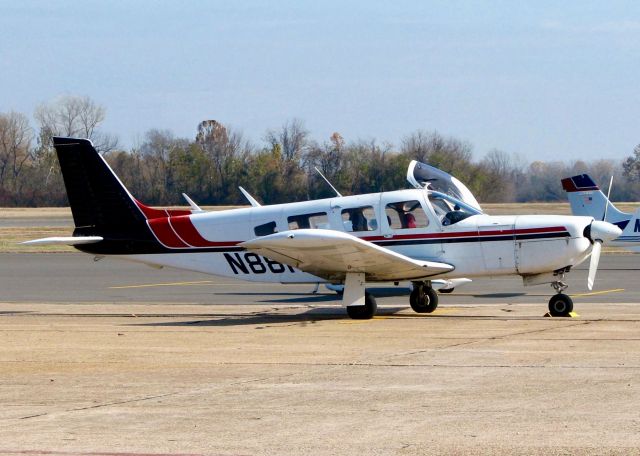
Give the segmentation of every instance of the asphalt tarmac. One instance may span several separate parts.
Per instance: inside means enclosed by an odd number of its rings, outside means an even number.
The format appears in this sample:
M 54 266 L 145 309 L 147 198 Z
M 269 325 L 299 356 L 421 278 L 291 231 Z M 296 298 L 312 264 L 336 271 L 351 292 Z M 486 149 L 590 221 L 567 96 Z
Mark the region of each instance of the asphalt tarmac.
M 594 292 L 586 291 L 586 269 L 578 269 L 567 276 L 579 316 L 575 318 L 543 318 L 551 291 L 549 286 L 523 287 L 519 278 L 480 279 L 442 298 L 435 313 L 423 316 L 410 311 L 405 288 L 371 287 L 380 305 L 379 317 L 365 321 L 349 320 L 333 292 L 310 293 L 314 287 L 255 284 L 105 259 L 98 262 L 83 254 L 0 254 L 0 454 L 31 455 L 92 455 L 385 454 L 638 454 L 640 450 L 640 310 L 638 298 L 640 255 L 607 255 L 602 258 Z
M 268 307 L 275 304 L 297 305 L 302 308 L 337 307 L 337 314 L 343 313 L 338 295 L 321 286 L 317 295 L 312 294 L 313 285 L 288 285 L 248 282 L 167 268 L 157 269 L 135 263 L 110 258 L 94 261 L 92 256 L 79 253 L 56 253 L 52 254 L 0 254 L 0 299 L 6 302 L 85 303 L 121 303 L 125 305 L 131 302 L 216 305 L 250 304 Z M 567 275 L 568 294 L 572 295 L 577 306 L 581 303 L 622 302 L 635 302 L 640 291 L 640 255 L 626 254 L 602 254 L 594 291 L 588 292 L 586 285 L 588 263 L 584 263 Z M 498 304 L 539 303 L 543 311 L 553 291 L 549 285 L 523 287 L 520 277 L 494 277 L 475 280 L 450 294 L 440 294 L 440 305 L 457 304 L 480 305 L 484 303 Z M 409 282 L 396 287 L 391 284 L 373 284 L 368 288 L 376 297 L 383 312 L 385 307 L 399 308 L 408 306 Z

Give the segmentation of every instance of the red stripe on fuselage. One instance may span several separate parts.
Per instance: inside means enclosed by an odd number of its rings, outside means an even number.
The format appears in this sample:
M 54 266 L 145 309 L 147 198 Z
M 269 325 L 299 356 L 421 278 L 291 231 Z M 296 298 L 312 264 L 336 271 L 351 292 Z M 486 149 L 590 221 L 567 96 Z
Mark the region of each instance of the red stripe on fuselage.
M 157 218 L 147 221 L 154 234 L 161 243 L 167 247 L 174 248 L 180 248 L 191 247 L 181 240 L 176 234 L 172 228 L 167 217 L 163 218 Z
M 173 216 L 179 216 L 191 214 L 191 210 L 173 209 L 156 209 L 145 205 L 139 201 L 134 199 L 137 205 L 144 214 L 149 220 Z
M 566 227 L 560 226 L 555 227 L 549 227 L 522 229 L 517 229 L 481 231 L 454 232 L 446 233 L 419 234 L 403 235 L 394 235 L 393 237 L 389 238 L 381 236 L 367 236 L 360 238 L 368 241 L 397 240 L 401 240 L 436 239 L 440 238 L 444 239 L 460 237 L 497 236 L 525 234 L 552 233 L 562 233 L 567 231 Z
M 195 247 L 209 247 L 232 246 L 237 245 L 239 241 L 223 242 L 217 242 L 209 241 L 200 235 L 193 223 L 188 215 L 171 217 L 170 220 L 172 226 L 180 237 L 188 244 Z
M 160 242 L 170 248 L 181 248 L 230 247 L 237 246 L 241 241 L 230 241 L 216 242 L 207 240 L 198 232 L 189 215 L 179 215 L 168 218 L 158 218 L 148 221 L 149 225 Z M 535 228 L 499 230 L 420 234 L 401 234 L 390 237 L 378 236 L 364 236 L 360 239 L 372 242 L 398 240 L 418 240 L 441 239 L 498 236 L 549 233 L 567 233 L 565 226 Z

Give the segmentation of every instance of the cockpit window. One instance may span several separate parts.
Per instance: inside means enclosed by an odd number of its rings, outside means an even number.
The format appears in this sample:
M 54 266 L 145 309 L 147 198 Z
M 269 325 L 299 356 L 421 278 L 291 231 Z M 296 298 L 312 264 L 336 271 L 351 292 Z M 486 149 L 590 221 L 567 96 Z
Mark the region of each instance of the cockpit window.
M 404 229 L 423 228 L 429 225 L 429 220 L 421 206 L 419 201 L 416 200 L 404 201 L 386 204 L 385 211 L 390 229 Z
M 364 206 L 360 207 L 343 209 L 341 212 L 343 225 L 346 231 L 350 232 L 367 231 L 372 231 L 376 230 L 378 226 L 374 210 L 372 206 Z
M 429 195 L 429 200 L 434 209 L 436 215 L 441 221 L 444 226 L 452 225 L 461 221 L 473 215 L 481 214 L 481 212 L 474 208 L 448 195 L 443 194 L 439 192 L 431 192 Z
M 329 223 L 327 215 L 325 212 L 317 212 L 319 213 L 303 214 L 288 217 L 288 226 L 290 230 L 301 229 L 306 229 L 310 228 L 315 229 L 329 229 Z

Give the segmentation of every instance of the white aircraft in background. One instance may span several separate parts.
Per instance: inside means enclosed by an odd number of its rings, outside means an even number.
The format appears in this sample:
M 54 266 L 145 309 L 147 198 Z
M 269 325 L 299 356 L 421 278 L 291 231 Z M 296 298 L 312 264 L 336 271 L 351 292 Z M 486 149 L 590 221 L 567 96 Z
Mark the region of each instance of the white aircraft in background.
M 563 188 L 567 193 L 573 215 L 582 216 L 590 216 L 597 220 L 603 220 L 618 226 L 622 231 L 620 236 L 610 242 L 611 246 L 618 246 L 636 252 L 640 252 L 640 207 L 633 214 L 620 211 L 599 188 L 588 174 L 582 174 L 561 180 Z M 608 188 L 610 193 L 612 180 Z
M 549 312 L 555 316 L 568 315 L 573 309 L 572 299 L 561 292 L 568 286 L 562 281 L 571 268 L 591 256 L 588 281 L 589 290 L 593 286 L 602 244 L 619 236 L 621 231 L 615 225 L 589 217 L 524 215 L 516 216 L 491 216 L 484 214 L 472 194 L 456 178 L 434 176 L 434 168 L 412 161 L 407 176 L 415 189 L 330 198 L 319 200 L 206 212 L 191 202 L 192 210 L 153 209 L 133 197 L 88 140 L 56 137 L 53 141 L 59 160 L 75 225 L 73 236 L 39 239 L 28 243 L 62 243 L 96 256 L 112 256 L 157 267 L 167 266 L 216 275 L 263 282 L 344 284 L 342 302 L 351 318 L 372 318 L 377 308 L 375 298 L 365 290 L 366 282 L 412 281 L 414 285 L 409 301 L 415 312 L 432 312 L 438 304 L 438 296 L 432 286 L 432 280 L 511 275 L 520 275 L 525 285 L 550 283 L 557 293 L 549 301 Z M 440 184 L 445 191 L 434 190 Z

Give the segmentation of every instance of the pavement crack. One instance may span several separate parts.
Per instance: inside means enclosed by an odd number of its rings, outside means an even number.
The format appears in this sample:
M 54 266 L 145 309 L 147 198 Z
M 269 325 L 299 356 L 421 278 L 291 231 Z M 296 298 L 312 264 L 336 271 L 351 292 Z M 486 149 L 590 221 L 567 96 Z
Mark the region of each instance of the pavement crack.
M 56 413 L 66 413 L 90 410 L 95 409 L 113 406 L 146 401 L 168 397 L 184 395 L 190 395 L 204 392 L 211 391 L 211 388 L 200 388 L 198 389 L 173 392 L 169 393 L 152 395 L 125 400 L 107 402 L 93 405 L 68 409 L 60 411 L 48 412 L 20 417 L 19 419 L 22 420 L 46 416 Z M 270 380 L 277 380 L 295 375 L 298 373 L 293 373 L 289 374 L 270 377 L 263 377 L 233 382 L 223 385 L 214 387 L 222 392 L 227 388 L 240 385 L 260 382 Z
M 177 392 L 148 396 L 140 398 L 136 398 L 127 400 L 115 401 L 105 403 L 82 407 L 67 409 L 61 412 L 64 413 L 88 410 L 111 406 L 144 401 L 171 396 L 178 394 L 180 393 L 178 392 Z M 53 413 L 61 413 L 59 412 L 46 412 L 43 413 L 21 417 L 19 419 L 23 420 L 38 417 L 47 416 Z
M 388 360 L 399 357 L 416 355 L 424 353 L 437 351 L 472 345 L 482 342 L 497 340 L 503 340 L 511 337 L 532 334 L 540 333 L 551 330 L 555 330 L 561 328 L 567 328 L 582 325 L 587 325 L 591 323 L 591 321 L 580 321 L 572 324 L 522 331 L 495 336 L 485 337 L 480 337 L 475 339 L 436 347 L 417 350 L 406 352 L 391 354 L 384 357 L 384 359 Z
M 592 321 L 581 321 L 571 324 L 565 324 L 567 325 L 549 327 L 516 332 L 497 336 L 488 337 L 483 340 L 496 340 L 505 339 L 509 337 L 531 334 L 541 333 L 548 331 L 573 327 L 590 324 Z

